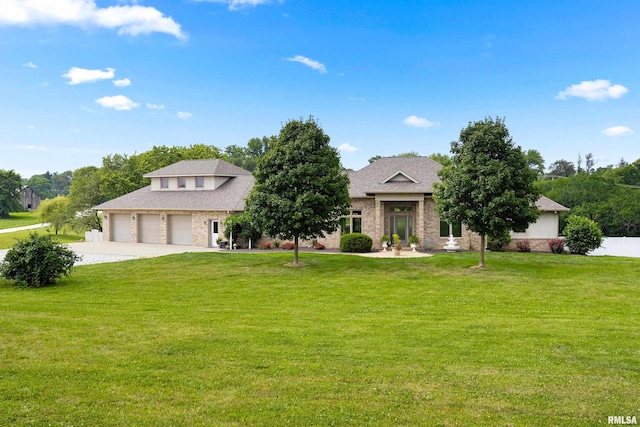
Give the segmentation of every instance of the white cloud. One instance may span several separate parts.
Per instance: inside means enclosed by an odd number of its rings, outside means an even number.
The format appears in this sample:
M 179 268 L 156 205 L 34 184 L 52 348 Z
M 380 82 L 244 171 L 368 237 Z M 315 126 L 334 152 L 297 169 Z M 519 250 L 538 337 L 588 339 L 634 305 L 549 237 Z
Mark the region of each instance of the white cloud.
M 358 148 L 350 145 L 349 143 L 345 143 L 343 144 L 342 144 L 337 148 L 339 152 L 346 152 L 350 153 L 353 152 L 358 151 Z
M 350 101 L 355 101 L 362 102 L 366 101 L 366 98 L 362 97 L 348 97 L 347 99 Z
M 115 96 L 107 96 L 100 98 L 94 101 L 105 108 L 111 108 L 117 110 L 131 110 L 135 108 L 139 107 L 139 104 L 134 102 L 126 96 L 120 95 Z
M 603 130 L 600 132 L 606 135 L 612 137 L 625 136 L 634 134 L 634 132 L 629 128 L 625 126 L 614 126 Z
M 188 112 L 178 112 L 177 115 L 180 119 L 188 119 L 192 117 L 192 114 Z
M 42 151 L 46 151 L 46 147 L 45 146 L 27 145 L 19 145 L 18 148 L 22 149 L 33 150 Z
M 403 121 L 403 123 L 409 126 L 424 128 L 429 128 L 435 126 L 439 126 L 439 122 L 431 122 L 426 119 L 413 115 L 406 117 Z
M 569 96 L 585 98 L 590 101 L 598 100 L 604 100 L 609 98 L 616 99 L 621 97 L 628 92 L 627 88 L 619 84 L 613 85 L 609 80 L 597 79 L 599 80 L 587 81 L 582 81 L 581 83 L 572 85 L 568 87 L 563 91 L 559 92 L 555 99 L 566 100 Z
M 30 61 L 22 65 L 25 67 L 29 68 L 33 68 L 34 69 L 38 67 L 32 62 Z
M 163 105 L 152 104 L 147 102 L 146 105 L 146 107 L 149 109 L 162 110 L 166 107 Z
M 322 73 L 327 73 L 325 65 L 321 63 L 316 61 L 300 55 L 293 56 L 295 57 L 285 58 L 289 61 L 294 62 L 298 62 L 316 70 Z
M 124 87 L 132 85 L 130 79 L 126 78 L 118 80 L 113 80 L 113 84 L 118 87 Z
M 118 34 L 136 35 L 157 32 L 169 34 L 184 40 L 186 36 L 182 31 L 180 25 L 153 7 L 146 7 L 135 4 L 131 5 L 120 5 L 103 8 L 98 7 L 95 0 L 3 0 L 0 4 L 0 25 L 16 25 L 27 26 L 41 24 L 50 25 L 63 24 L 86 28 L 91 27 L 99 27 L 118 30 Z
M 107 79 L 113 79 L 115 74 L 115 69 L 108 67 L 106 71 L 98 70 L 91 70 L 72 67 L 67 73 L 62 75 L 62 76 L 71 80 L 67 83 L 70 85 L 73 85 Z
M 201 2 L 208 2 L 217 3 L 228 4 L 228 8 L 231 10 L 236 10 L 241 9 L 247 7 L 254 7 L 260 5 L 269 4 L 274 2 L 270 0 L 195 0 Z M 282 0 L 277 1 L 282 3 Z

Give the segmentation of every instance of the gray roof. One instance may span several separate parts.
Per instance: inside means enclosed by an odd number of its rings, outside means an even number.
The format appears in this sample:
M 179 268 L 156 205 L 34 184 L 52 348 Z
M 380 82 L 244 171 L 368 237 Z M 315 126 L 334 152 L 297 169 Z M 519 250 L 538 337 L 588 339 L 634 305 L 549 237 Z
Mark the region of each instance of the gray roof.
M 384 157 L 365 167 L 349 174 L 350 182 L 349 194 L 351 198 L 383 193 L 433 193 L 433 184 L 440 181 L 437 173 L 443 166 L 428 157 L 419 156 L 417 157 Z
M 143 175 L 144 178 L 161 177 L 192 176 L 230 176 L 251 175 L 251 172 L 220 159 L 207 159 L 205 160 L 184 160 L 167 166 Z
M 244 200 L 248 195 L 254 184 L 254 177 L 249 173 L 233 177 L 216 189 L 212 190 L 151 191 L 150 185 L 94 207 L 94 209 L 105 210 L 178 210 L 213 211 L 244 211 Z
M 544 196 L 541 196 L 536 203 L 536 205 L 541 211 L 550 212 L 554 212 L 569 211 L 570 209 Z

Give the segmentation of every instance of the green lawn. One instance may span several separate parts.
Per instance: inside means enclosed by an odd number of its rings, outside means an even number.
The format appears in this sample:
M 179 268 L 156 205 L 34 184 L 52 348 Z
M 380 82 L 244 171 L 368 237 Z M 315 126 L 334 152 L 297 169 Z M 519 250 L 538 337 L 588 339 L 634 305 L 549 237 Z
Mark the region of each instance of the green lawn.
M 291 252 L 267 251 L 256 254 L 198 253 L 81 267 L 54 288 L 20 289 L 0 278 L 0 425 L 105 426 L 251 425 L 500 426 L 606 426 L 608 415 L 640 416 L 640 260 L 494 252 L 487 256 L 488 270 L 469 269 L 477 263 L 477 254 L 439 254 L 431 258 L 377 259 L 346 255 L 300 254 L 307 267 L 284 267 L 293 258 Z
M 22 212 L 18 213 L 10 213 L 8 218 L 0 218 L 0 230 L 3 229 L 18 227 L 40 224 L 38 216 L 36 212 Z
M 52 227 L 41 227 L 34 229 L 26 230 L 8 233 L 0 233 L 0 249 L 4 249 L 11 248 L 16 243 L 17 239 L 22 239 L 27 237 L 31 232 L 44 233 L 48 233 L 54 236 L 55 240 L 61 243 L 70 243 L 85 239 L 84 236 L 65 231 L 61 231 L 56 235 L 54 232 Z

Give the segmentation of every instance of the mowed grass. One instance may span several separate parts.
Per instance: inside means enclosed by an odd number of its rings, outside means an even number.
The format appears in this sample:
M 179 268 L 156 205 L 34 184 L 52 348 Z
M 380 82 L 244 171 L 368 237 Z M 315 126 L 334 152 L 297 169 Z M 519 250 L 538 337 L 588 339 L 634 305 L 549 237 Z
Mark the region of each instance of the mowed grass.
M 470 269 L 477 261 L 477 254 L 438 254 L 432 258 L 378 259 L 346 255 L 300 254 L 305 267 L 286 267 L 293 254 L 267 251 L 258 254 L 196 253 L 81 267 L 54 288 L 20 289 L 0 279 L 0 425 L 105 426 L 377 425 L 478 426 L 606 426 L 608 415 L 640 416 L 640 260 L 512 253 L 488 254 L 488 270 Z
M 85 239 L 84 236 L 65 230 L 60 231 L 57 235 L 52 227 L 42 227 L 38 228 L 7 233 L 0 233 L 0 249 L 7 249 L 13 247 L 16 243 L 18 239 L 23 239 L 33 232 L 44 234 L 50 234 L 58 243 L 70 243 Z
M 17 213 L 10 213 L 8 218 L 0 218 L 0 230 L 10 228 L 26 226 L 40 224 L 40 221 L 36 212 L 21 212 Z

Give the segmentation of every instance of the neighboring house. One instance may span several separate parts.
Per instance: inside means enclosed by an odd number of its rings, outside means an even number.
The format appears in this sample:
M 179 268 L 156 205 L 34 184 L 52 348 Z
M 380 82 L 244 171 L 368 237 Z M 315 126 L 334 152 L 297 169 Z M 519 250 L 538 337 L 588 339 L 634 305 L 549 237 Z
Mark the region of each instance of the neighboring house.
M 24 186 L 21 191 L 21 204 L 25 211 L 33 211 L 37 210 L 42 200 L 40 195 L 29 186 Z
M 541 212 L 541 214 L 537 221 L 529 226 L 525 232 L 521 233 L 511 232 L 512 241 L 508 247 L 515 250 L 517 241 L 525 239 L 531 241 L 531 249 L 535 251 L 544 251 L 549 250 L 547 243 L 549 240 L 558 238 L 559 222 L 559 212 L 568 212 L 570 209 L 542 195 L 536 203 L 536 205 Z
M 250 172 L 221 160 L 183 161 L 144 175 L 150 178 L 152 185 L 94 207 L 103 211 L 105 240 L 114 241 L 193 245 L 215 247 L 217 238 L 223 234 L 222 223 L 229 215 L 244 211 L 244 201 L 253 186 L 254 180 Z M 440 181 L 436 172 L 443 166 L 427 157 L 389 157 L 380 159 L 360 170 L 349 173 L 352 204 L 349 214 L 343 220 L 339 231 L 318 240 L 331 248 L 338 248 L 341 234 L 352 232 L 361 232 L 370 236 L 376 248 L 382 235 L 399 234 L 405 245 L 410 235 L 417 234 L 423 247 L 436 250 L 443 248 L 451 229 L 462 249 L 479 249 L 479 236 L 466 230 L 461 224 L 449 224 L 442 222 L 436 212 L 433 197 L 433 184 Z M 526 238 L 532 241 L 532 247 L 538 248 L 536 238 L 544 245 L 549 239 L 557 237 L 558 225 L 557 214 L 567 208 L 542 197 L 538 203 L 543 213 L 539 221 L 529 227 L 526 233 L 516 234 L 514 238 Z
M 151 185 L 99 205 L 93 208 L 103 211 L 103 240 L 108 241 L 170 244 L 217 247 L 217 240 L 223 237 L 222 224 L 229 215 L 243 212 L 245 200 L 254 184 L 254 178 L 250 172 L 222 160 L 185 160 L 144 175 L 151 180 Z

